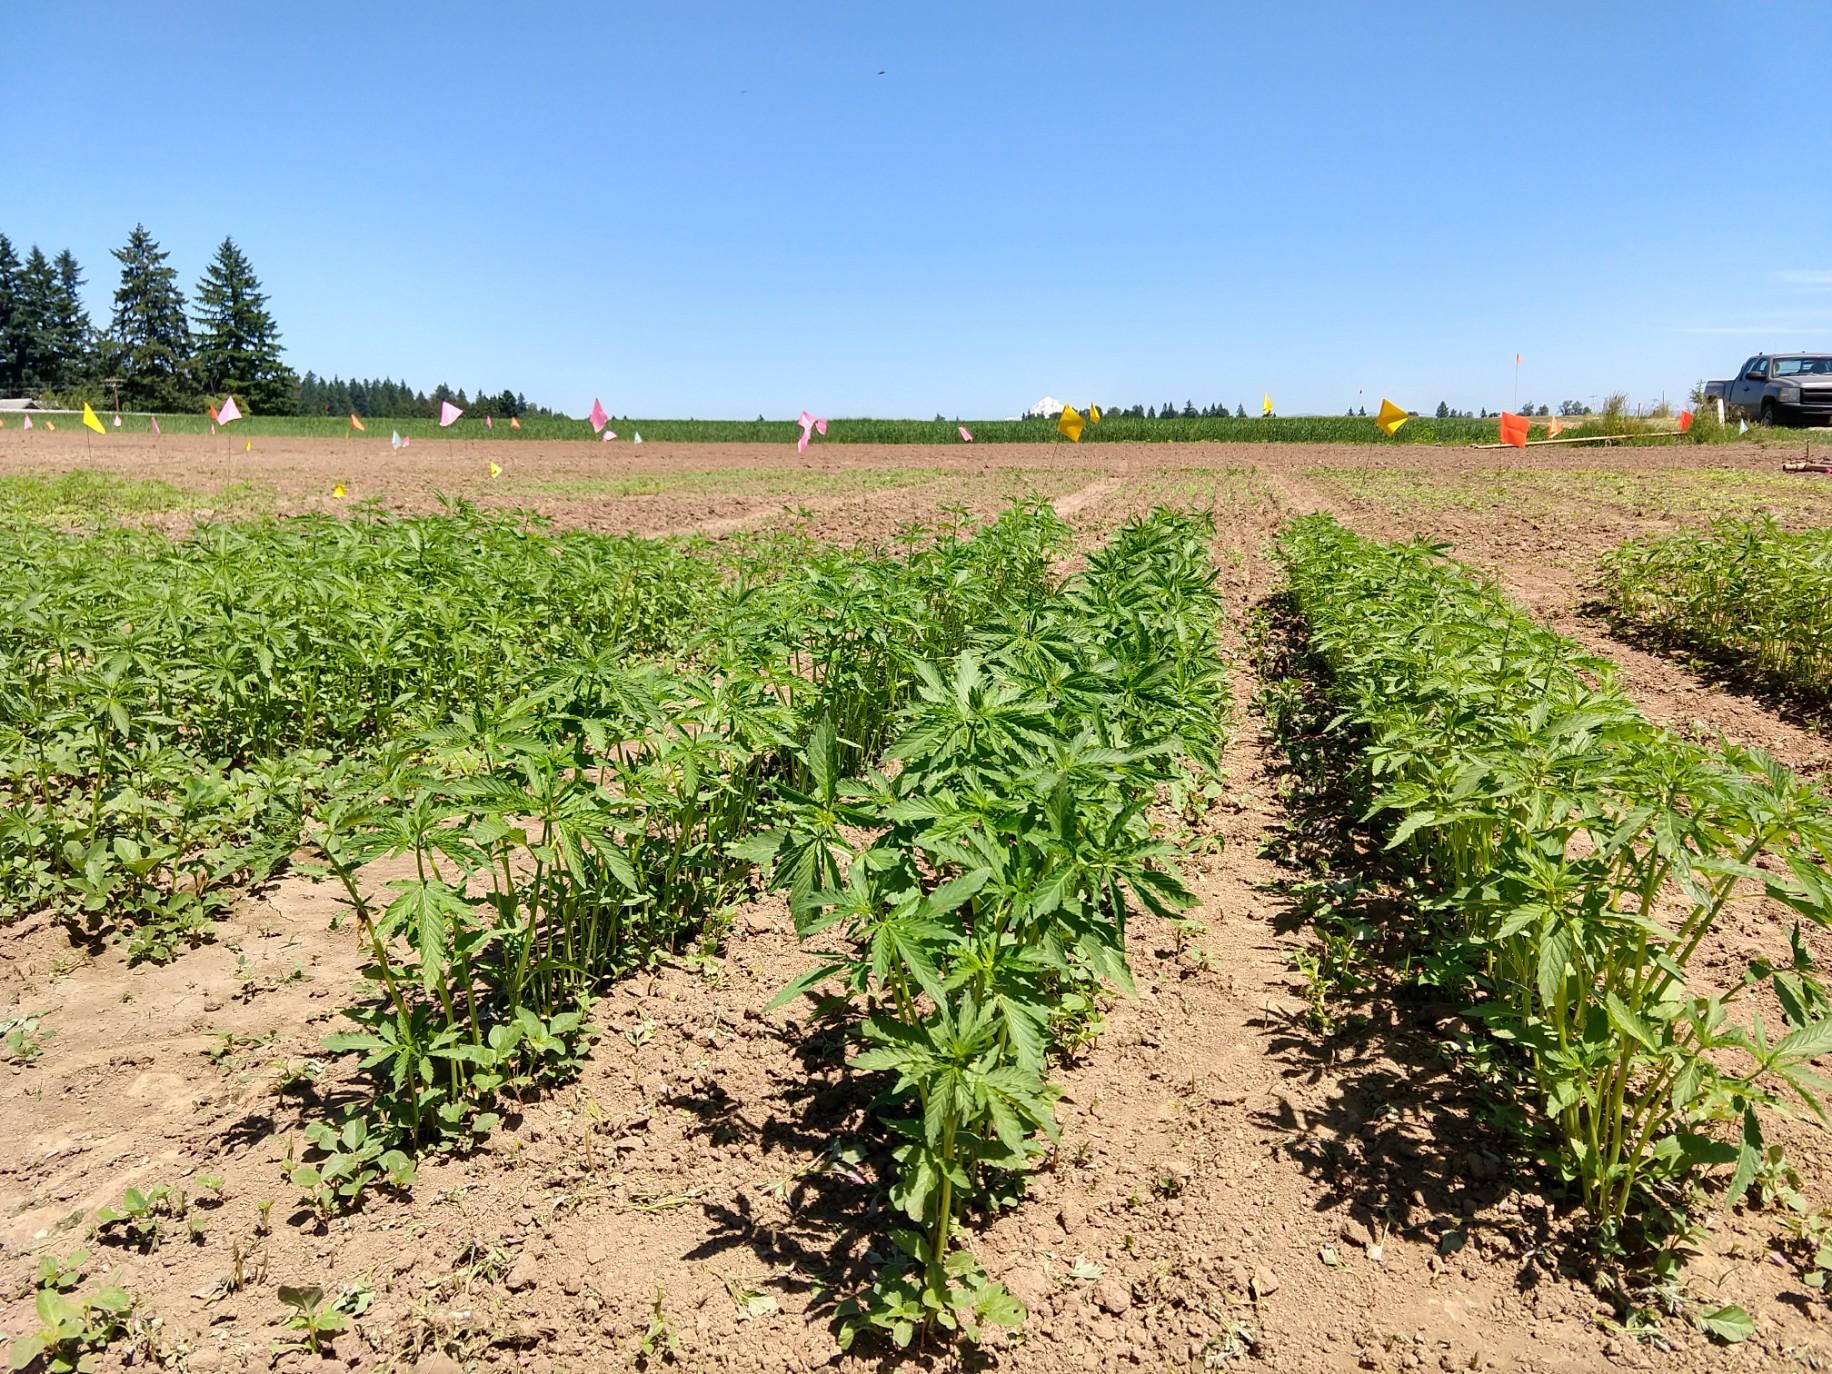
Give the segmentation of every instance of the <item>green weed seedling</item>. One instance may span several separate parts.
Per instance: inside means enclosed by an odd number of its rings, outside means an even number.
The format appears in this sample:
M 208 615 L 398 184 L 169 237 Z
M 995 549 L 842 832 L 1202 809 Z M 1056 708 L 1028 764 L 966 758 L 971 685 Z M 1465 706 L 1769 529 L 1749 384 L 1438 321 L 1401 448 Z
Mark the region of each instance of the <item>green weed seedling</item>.
M 91 1253 L 85 1248 L 80 1248 L 61 1258 L 52 1253 L 41 1256 L 38 1263 L 36 1276 L 37 1286 L 67 1292 L 75 1287 L 83 1278 Z
M 289 1313 L 285 1323 L 287 1329 L 302 1332 L 305 1339 L 299 1344 L 314 1354 L 321 1354 L 329 1340 L 348 1328 L 348 1317 L 334 1304 L 327 1303 L 324 1289 L 316 1286 L 296 1287 L 283 1285 L 278 1288 L 277 1296 Z
M 0 1048 L 4 1049 L 8 1059 L 13 1063 L 27 1065 L 36 1063 L 44 1053 L 45 1042 L 55 1035 L 55 1031 L 41 1031 L 42 1014 L 29 1014 L 0 1021 Z
M 306 1128 L 305 1135 L 318 1158 L 294 1165 L 287 1174 L 291 1184 L 304 1190 L 308 1206 L 321 1221 L 360 1207 L 366 1187 L 377 1182 L 398 1192 L 410 1188 L 415 1176 L 414 1162 L 401 1150 L 388 1146 L 383 1136 L 372 1134 L 367 1120 L 352 1114 L 338 1126 L 317 1121 Z
M 132 1244 L 145 1251 L 156 1249 L 162 1238 L 165 1224 L 183 1218 L 187 1210 L 183 1195 L 164 1184 L 145 1189 L 127 1188 L 118 1206 L 98 1207 L 92 1217 L 98 1237 L 108 1242 Z
M 46 1374 L 88 1374 L 99 1367 L 100 1352 L 125 1334 L 135 1303 L 119 1287 L 107 1286 L 73 1301 L 53 1287 L 41 1287 L 36 1295 L 35 1310 L 37 1329 L 14 1340 L 9 1347 L 9 1367 L 14 1370 L 40 1369 Z

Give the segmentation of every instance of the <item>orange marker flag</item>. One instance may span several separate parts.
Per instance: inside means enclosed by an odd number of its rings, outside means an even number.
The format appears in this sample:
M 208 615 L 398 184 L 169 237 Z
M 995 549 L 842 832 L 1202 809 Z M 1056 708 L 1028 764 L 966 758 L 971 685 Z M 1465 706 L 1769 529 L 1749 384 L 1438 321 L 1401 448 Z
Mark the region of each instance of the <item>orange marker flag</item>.
M 210 418 L 213 423 L 217 421 L 218 417 L 218 412 L 217 407 L 213 404 L 209 404 L 207 408 Z
M 1548 437 L 1556 437 L 1563 432 L 1564 426 L 1561 419 L 1557 418 L 1553 418 L 1549 423 L 1548 428 Z
M 521 426 L 517 417 L 511 417 L 510 422 L 510 428 L 516 430 L 520 430 Z
M 1079 443 L 1084 427 L 1083 416 L 1072 407 L 1065 405 L 1060 414 L 1057 428 L 1059 433 L 1070 439 L 1072 442 Z
M 358 416 L 353 411 L 349 418 L 350 424 L 353 429 L 360 432 L 366 432 L 366 427 Z
M 1689 432 L 1694 422 L 1694 414 L 1689 410 L 1681 412 L 1678 417 L 1678 427 L 1681 434 Z
M 1408 412 L 1383 397 L 1376 420 L 1377 428 L 1390 437 L 1402 427 L 1410 417 Z
M 1502 442 L 1521 449 L 1526 446 L 1530 429 L 1530 423 L 1526 417 L 1503 411 L 1500 417 L 1499 434 Z

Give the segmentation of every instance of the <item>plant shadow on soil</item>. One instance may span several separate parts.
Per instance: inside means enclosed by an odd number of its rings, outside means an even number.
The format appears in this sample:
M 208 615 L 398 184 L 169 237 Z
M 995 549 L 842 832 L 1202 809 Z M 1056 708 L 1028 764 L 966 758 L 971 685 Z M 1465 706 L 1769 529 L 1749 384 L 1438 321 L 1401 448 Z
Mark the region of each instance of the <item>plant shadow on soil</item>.
M 789 1268 L 805 1288 L 821 1288 L 816 1306 L 832 1310 L 839 1295 L 862 1288 L 870 1279 L 869 1242 L 882 1228 L 874 1213 L 880 1191 L 862 1171 L 837 1161 L 834 1142 L 856 1141 L 864 1147 L 878 1144 L 868 1126 L 869 1084 L 846 1070 L 844 1029 L 839 1008 L 818 1006 L 813 1028 L 792 1023 L 773 1033 L 794 1056 L 801 1072 L 782 1075 L 773 1092 L 783 1108 L 760 1123 L 744 1117 L 736 1100 L 714 1080 L 667 1100 L 699 1118 L 697 1132 L 718 1143 L 743 1136 L 766 1148 L 826 1161 L 798 1172 L 787 1183 L 785 1198 L 795 1219 L 792 1230 L 759 1222 L 742 1193 L 730 1203 L 707 1203 L 703 1210 L 712 1232 L 683 1258 L 701 1262 L 742 1247 L 773 1269 Z
M 1539 1282 L 1543 1267 L 1583 1278 L 1580 1250 L 1563 1242 L 1568 1226 L 1540 1190 L 1554 1186 L 1532 1153 L 1527 1120 L 1501 1086 L 1508 1066 L 1484 1066 L 1479 1057 L 1493 1047 L 1459 1002 L 1429 986 L 1418 973 L 1455 935 L 1435 927 L 1419 899 L 1416 876 L 1384 851 L 1378 823 L 1364 821 L 1372 792 L 1322 687 L 1329 670 L 1308 648 L 1304 625 L 1285 592 L 1257 603 L 1255 649 L 1263 689 L 1255 707 L 1265 717 L 1274 754 L 1267 767 L 1278 783 L 1287 819 L 1264 839 L 1263 852 L 1287 873 L 1263 891 L 1280 908 L 1272 923 L 1283 935 L 1311 934 L 1311 946 L 1294 959 L 1294 975 L 1309 1011 L 1268 1027 L 1270 1051 L 1287 1077 L 1338 1085 L 1326 1109 L 1300 1115 L 1287 1103 L 1261 1114 L 1262 1127 L 1287 1134 L 1286 1154 L 1321 1185 L 1316 1211 L 1344 1208 L 1377 1240 L 1390 1231 L 1433 1244 L 1446 1262 L 1471 1241 L 1523 1258 L 1515 1282 L 1524 1292 Z

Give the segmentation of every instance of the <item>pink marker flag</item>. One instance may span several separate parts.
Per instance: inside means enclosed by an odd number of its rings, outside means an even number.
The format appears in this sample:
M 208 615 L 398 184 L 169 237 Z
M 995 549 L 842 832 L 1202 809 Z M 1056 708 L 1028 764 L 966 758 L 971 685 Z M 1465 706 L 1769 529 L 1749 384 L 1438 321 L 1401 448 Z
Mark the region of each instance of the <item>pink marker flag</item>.
M 493 417 L 486 415 L 485 419 L 486 429 L 493 429 Z
M 604 430 L 609 418 L 599 399 L 595 397 L 592 408 L 588 417 L 595 433 L 600 433 Z
M 958 432 L 963 442 L 969 443 L 973 442 L 973 437 L 970 431 L 964 426 L 958 426 Z
M 601 442 L 610 442 L 615 439 L 616 435 L 613 431 L 606 430 L 602 433 Z
M 218 410 L 216 418 L 218 424 L 226 425 L 242 417 L 233 395 L 229 395 Z
M 798 422 L 802 429 L 802 434 L 797 443 L 798 452 L 805 452 L 813 432 L 817 431 L 825 437 L 828 429 L 828 420 L 815 417 L 805 409 L 798 418 Z
M 409 436 L 402 439 L 401 447 L 405 449 L 410 446 L 411 440 Z
M 461 417 L 463 411 L 448 401 L 442 401 L 439 420 L 440 427 L 448 427 Z
M 33 428 L 32 418 L 28 413 L 23 420 L 23 429 L 28 431 Z
M 162 432 L 155 415 L 151 418 L 151 432 L 156 436 L 160 436 Z

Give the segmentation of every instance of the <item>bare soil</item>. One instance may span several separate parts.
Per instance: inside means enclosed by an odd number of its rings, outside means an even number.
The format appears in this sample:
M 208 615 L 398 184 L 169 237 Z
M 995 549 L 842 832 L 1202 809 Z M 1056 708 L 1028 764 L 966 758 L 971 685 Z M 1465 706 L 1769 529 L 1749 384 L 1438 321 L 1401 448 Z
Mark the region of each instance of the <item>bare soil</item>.
M 141 1298 L 144 1352 L 183 1369 L 619 1370 L 659 1311 L 674 1335 L 676 1368 L 742 1371 L 986 1367 L 1004 1370 L 1807 1369 L 1832 1367 L 1831 1307 L 1778 1260 L 1779 1216 L 1748 1210 L 1715 1217 L 1684 1277 L 1696 1299 L 1747 1306 L 1759 1333 L 1741 1347 L 1714 1348 L 1675 1315 L 1648 1341 L 1621 1331 L 1581 1272 L 1570 1213 L 1487 1132 L 1477 1097 L 1440 1048 L 1457 1023 L 1447 1008 L 1369 999 L 1331 1036 L 1313 1030 L 1290 956 L 1312 939 L 1292 910 L 1299 873 L 1260 849 L 1289 820 L 1281 759 L 1253 710 L 1253 665 L 1239 649 L 1229 797 L 1198 828 L 1196 934 L 1140 919 L 1128 934 L 1140 995 L 1113 1003 L 1100 1039 L 1061 1071 L 1063 1145 L 1018 1208 L 983 1225 L 974 1250 L 1033 1310 L 1020 1342 L 968 1358 L 943 1350 L 838 1355 L 829 1328 L 832 1297 L 882 1224 L 874 1187 L 828 1153 L 864 1123 L 832 1038 L 797 1008 L 759 1010 L 806 962 L 779 901 L 761 898 L 740 913 L 720 961 L 668 964 L 609 990 L 594 1015 L 604 1033 L 578 1082 L 526 1107 L 474 1157 L 427 1160 L 414 1191 L 319 1228 L 296 1213 L 285 1159 L 352 1084 L 318 1044 L 357 995 L 358 955 L 329 888 L 290 875 L 241 903 L 213 943 L 163 968 L 128 969 L 119 949 L 82 950 L 42 919 L 0 931 L 0 1017 L 40 1012 L 49 1035 L 37 1062 L 0 1071 L 0 1332 L 26 1330 L 36 1257 L 85 1244 L 86 1213 L 134 1186 L 225 1180 L 197 1243 L 177 1231 L 148 1253 L 93 1242 L 91 1266 Z M 1213 505 L 1225 588 L 1238 624 L 1278 586 L 1265 541 L 1289 514 L 1327 509 L 1368 534 L 1439 539 L 1558 627 L 1621 664 L 1625 686 L 1656 719 L 1761 746 L 1814 775 L 1832 759 L 1819 728 L 1613 637 L 1583 610 L 1599 553 L 1634 534 L 1766 508 L 1793 525 L 1832 517 L 1832 478 L 1781 478 L 1775 449 L 1491 453 L 1341 446 L 1203 445 L 812 448 L 805 457 L 731 445 L 415 444 L 255 440 L 252 455 L 203 439 L 101 442 L 0 432 L 0 475 L 81 465 L 167 481 L 199 499 L 160 523 L 195 520 L 224 482 L 260 480 L 277 512 L 343 509 L 330 487 L 395 510 L 431 509 L 439 492 L 594 529 L 721 535 L 786 522 L 834 539 L 880 539 L 956 505 L 989 512 L 1023 491 L 1048 496 L 1089 544 L 1132 511 L 1166 500 Z M 366 1287 L 372 1302 L 322 1360 L 286 1346 L 278 1284 Z M 1726 927 L 1724 958 L 1786 949 L 1781 916 L 1753 908 Z M 1816 1206 L 1832 1202 L 1823 1135 L 1802 1126 L 1784 1137 Z

